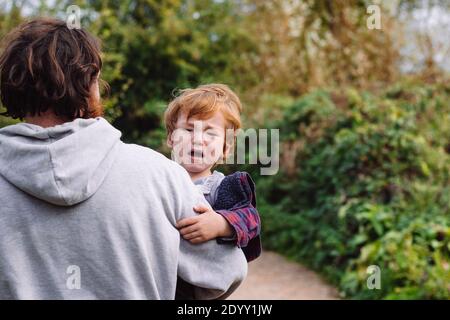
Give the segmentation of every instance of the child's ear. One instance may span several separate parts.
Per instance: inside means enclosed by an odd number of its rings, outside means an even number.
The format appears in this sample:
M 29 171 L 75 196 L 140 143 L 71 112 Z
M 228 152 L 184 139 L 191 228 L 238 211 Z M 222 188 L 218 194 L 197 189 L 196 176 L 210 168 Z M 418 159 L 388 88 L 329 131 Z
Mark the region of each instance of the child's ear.
M 233 130 L 232 132 L 227 130 L 225 140 L 223 151 L 223 160 L 226 160 L 228 157 L 232 152 L 235 145 L 236 136 L 236 132 Z
M 173 142 L 171 136 L 173 134 L 169 134 L 171 135 L 168 135 L 166 141 L 167 145 L 169 148 L 173 148 Z
M 230 154 L 234 145 L 234 143 L 232 144 L 228 143 L 225 143 L 224 148 L 223 155 L 223 159 L 226 160 L 226 159 Z

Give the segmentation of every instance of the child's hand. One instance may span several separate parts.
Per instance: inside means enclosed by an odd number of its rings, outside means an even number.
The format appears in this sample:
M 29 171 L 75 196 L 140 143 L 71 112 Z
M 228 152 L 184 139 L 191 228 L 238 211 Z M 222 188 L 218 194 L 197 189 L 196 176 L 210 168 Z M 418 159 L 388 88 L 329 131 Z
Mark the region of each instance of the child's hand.
M 233 229 L 229 224 L 224 217 L 217 213 L 213 210 L 203 205 L 200 205 L 193 208 L 199 215 L 194 217 L 186 218 L 179 221 L 178 220 L 177 227 L 184 239 L 189 241 L 194 244 L 202 243 L 218 237 L 231 237 L 233 233 Z

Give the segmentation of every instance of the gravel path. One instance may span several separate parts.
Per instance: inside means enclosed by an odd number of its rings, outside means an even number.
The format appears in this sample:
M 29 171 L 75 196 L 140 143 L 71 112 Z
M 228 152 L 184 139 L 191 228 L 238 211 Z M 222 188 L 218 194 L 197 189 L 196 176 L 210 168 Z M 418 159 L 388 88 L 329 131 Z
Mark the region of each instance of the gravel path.
M 276 300 L 280 299 L 293 300 L 318 300 L 339 299 L 336 289 L 326 283 L 314 272 L 296 263 L 289 261 L 279 254 L 272 252 L 264 252 L 259 258 L 249 264 L 248 277 L 243 283 L 228 299 L 233 300 L 247 299 Z

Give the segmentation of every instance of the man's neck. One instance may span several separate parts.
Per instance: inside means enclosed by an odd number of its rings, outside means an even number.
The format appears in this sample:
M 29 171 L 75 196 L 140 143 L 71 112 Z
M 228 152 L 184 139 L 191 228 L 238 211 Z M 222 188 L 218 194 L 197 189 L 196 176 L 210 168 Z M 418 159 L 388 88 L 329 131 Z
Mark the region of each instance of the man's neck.
M 70 120 L 64 117 L 60 117 L 56 115 L 52 112 L 50 111 L 46 111 L 48 112 L 42 113 L 39 115 L 25 117 L 24 120 L 25 122 L 45 128 L 52 127 L 58 125 L 60 125 L 69 121 L 71 121 Z

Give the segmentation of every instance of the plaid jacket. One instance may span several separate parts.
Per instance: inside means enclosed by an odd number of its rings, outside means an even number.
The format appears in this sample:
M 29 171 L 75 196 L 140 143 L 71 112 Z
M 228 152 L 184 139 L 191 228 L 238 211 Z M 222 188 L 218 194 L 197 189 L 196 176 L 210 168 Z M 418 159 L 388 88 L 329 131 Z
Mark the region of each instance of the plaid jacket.
M 224 178 L 220 184 L 217 191 L 217 199 L 213 205 L 213 209 L 227 220 L 234 229 L 236 236 L 232 239 L 218 239 L 218 243 L 228 243 L 231 241 L 243 250 L 248 262 L 253 260 L 260 256 L 261 252 L 261 241 L 260 237 L 261 227 L 261 221 L 256 206 L 255 185 L 249 174 L 245 172 L 237 172 Z

